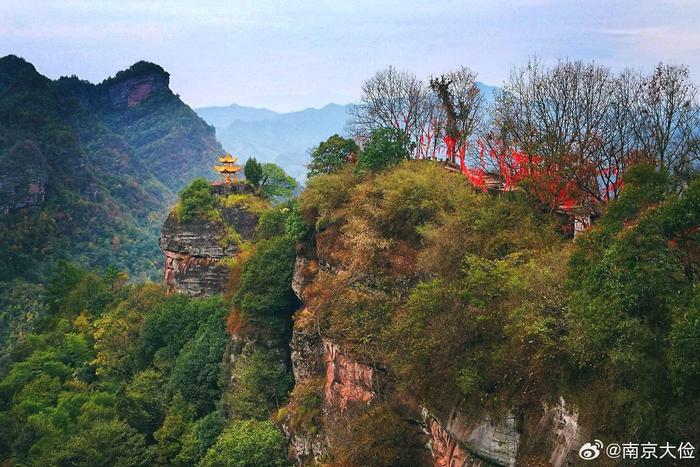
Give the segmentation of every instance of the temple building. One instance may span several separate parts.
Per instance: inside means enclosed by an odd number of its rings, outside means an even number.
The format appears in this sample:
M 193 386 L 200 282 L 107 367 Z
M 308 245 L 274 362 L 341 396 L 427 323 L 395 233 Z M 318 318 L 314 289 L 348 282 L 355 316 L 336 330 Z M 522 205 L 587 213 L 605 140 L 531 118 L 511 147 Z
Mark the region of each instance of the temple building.
M 220 179 L 222 183 L 231 184 L 237 182 L 237 173 L 241 170 L 241 166 L 237 164 L 238 158 L 231 155 L 227 153 L 224 157 L 219 157 L 218 160 L 223 165 L 218 165 L 214 166 L 214 170 L 220 173 Z

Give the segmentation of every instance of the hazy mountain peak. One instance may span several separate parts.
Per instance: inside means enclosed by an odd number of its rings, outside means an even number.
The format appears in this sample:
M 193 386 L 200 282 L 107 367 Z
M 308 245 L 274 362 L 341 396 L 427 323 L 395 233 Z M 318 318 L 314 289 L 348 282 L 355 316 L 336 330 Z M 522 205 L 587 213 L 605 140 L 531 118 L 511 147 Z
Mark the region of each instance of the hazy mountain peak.
M 117 72 L 115 76 L 106 79 L 100 84 L 111 84 L 115 82 L 124 81 L 131 79 L 138 79 L 142 78 L 155 77 L 161 81 L 165 81 L 166 85 L 169 83 L 170 74 L 160 66 L 154 63 L 141 60 L 135 63 L 127 69 Z
M 31 63 L 22 58 L 15 55 L 8 55 L 0 58 L 0 93 L 4 92 L 16 85 L 21 86 L 34 84 L 41 82 L 48 83 L 50 80 L 41 75 Z

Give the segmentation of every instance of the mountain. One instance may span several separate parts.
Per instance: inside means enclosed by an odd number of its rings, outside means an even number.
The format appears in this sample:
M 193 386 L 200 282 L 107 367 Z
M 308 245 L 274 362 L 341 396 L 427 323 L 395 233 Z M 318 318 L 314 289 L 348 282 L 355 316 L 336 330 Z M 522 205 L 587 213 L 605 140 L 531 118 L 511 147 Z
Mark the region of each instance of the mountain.
M 251 122 L 271 119 L 279 116 L 279 113 L 264 108 L 248 107 L 235 104 L 228 106 L 218 106 L 200 108 L 196 109 L 197 113 L 206 121 L 210 124 L 216 127 L 226 127 L 236 121 Z
M 154 276 L 161 263 L 157 241 L 158 229 L 178 191 L 192 178 L 209 175 L 212 158 L 222 151 L 213 130 L 169 89 L 169 73 L 153 63 L 139 62 L 96 85 L 73 76 L 52 80 L 38 73 L 33 64 L 11 54 L 0 59 L 0 234 L 0 281 L 20 278 L 40 281 L 56 258 L 67 258 L 86 266 L 102 268 L 112 265 L 141 277 Z
M 490 86 L 480 82 L 477 82 L 477 86 L 480 91 L 484 96 L 486 105 L 490 105 L 494 103 L 496 95 L 501 91 L 501 88 L 497 86 Z
M 209 107 L 196 110 L 203 119 L 216 127 L 216 135 L 225 149 L 239 156 L 243 160 L 253 157 L 262 162 L 273 162 L 280 166 L 289 174 L 298 180 L 304 180 L 306 176 L 306 166 L 308 162 L 310 149 L 333 134 L 343 134 L 346 121 L 347 105 L 329 104 L 319 109 L 310 108 L 290 113 L 277 113 L 269 110 L 234 105 L 227 107 Z
M 219 107 L 208 107 L 195 109 L 201 118 L 216 128 L 216 135 L 225 149 L 239 156 L 243 160 L 252 157 L 265 162 L 274 162 L 299 181 L 305 179 L 310 150 L 333 134 L 345 134 L 348 105 L 340 105 L 331 103 L 319 109 L 309 108 L 300 111 L 285 113 L 279 113 L 263 108 L 247 107 L 235 104 Z M 476 84 L 485 96 L 486 104 L 491 105 L 500 88 L 480 83 Z

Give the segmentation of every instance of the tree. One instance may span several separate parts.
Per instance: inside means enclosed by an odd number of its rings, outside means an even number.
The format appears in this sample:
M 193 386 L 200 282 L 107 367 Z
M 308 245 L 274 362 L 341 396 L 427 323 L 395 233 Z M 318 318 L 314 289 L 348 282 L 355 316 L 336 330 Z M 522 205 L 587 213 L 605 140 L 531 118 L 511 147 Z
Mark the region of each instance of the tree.
M 254 187 L 258 187 L 260 183 L 263 176 L 263 171 L 262 166 L 255 158 L 251 158 L 246 161 L 244 168 L 244 174 L 246 178 Z
M 412 144 L 405 133 L 399 130 L 392 128 L 382 128 L 372 132 L 369 140 L 358 157 L 356 168 L 357 170 L 382 171 L 410 158 L 412 148 Z
M 594 64 L 564 61 L 551 68 L 545 68 L 536 60 L 532 60 L 525 67 L 513 71 L 501 94 L 496 98 L 495 118 L 499 126 L 497 130 L 499 142 L 509 148 L 522 151 L 529 160 L 528 164 L 539 173 L 539 182 L 549 186 L 548 191 L 553 199 L 547 201 L 553 206 L 571 181 L 575 182 L 577 189 L 597 199 L 601 197 L 596 176 L 596 158 L 600 153 L 611 92 L 610 85 L 612 79 L 608 70 Z
M 700 125 L 700 111 L 696 100 L 697 90 L 690 81 L 687 68 L 659 64 L 650 76 L 645 76 L 628 70 L 616 76 L 605 68 L 594 64 L 564 61 L 548 69 L 535 60 L 512 73 L 502 92 L 496 99 L 495 116 L 496 127 L 492 135 L 496 145 L 521 152 L 530 160 L 529 165 L 541 175 L 541 182 L 550 186 L 554 199 L 563 191 L 572 192 L 566 185 L 573 184 L 576 201 L 597 205 L 615 198 L 620 192 L 623 173 L 633 164 L 651 162 L 687 179 L 700 157 L 697 132 Z
M 144 437 L 131 427 L 125 423 L 116 419 L 110 420 L 100 420 L 70 437 L 66 443 L 61 445 L 55 450 L 46 454 L 39 464 L 49 465 L 85 467 L 98 466 L 145 466 L 152 465 L 152 460 L 149 452 L 145 445 Z
M 203 220 L 215 219 L 218 214 L 216 203 L 212 188 L 209 182 L 202 178 L 195 180 L 187 187 L 181 191 L 179 201 L 176 207 L 176 212 L 180 221 L 185 222 L 196 220 L 198 219 Z
M 667 168 L 676 175 L 687 175 L 693 164 L 698 162 L 700 155 L 698 144 L 700 123 L 700 108 L 697 101 L 697 89 L 691 81 L 688 68 L 684 66 L 678 66 L 659 64 L 650 76 L 643 78 L 635 115 L 638 119 L 636 129 L 638 138 L 645 152 L 652 155 L 660 166 Z
M 119 411 L 129 424 L 140 432 L 149 435 L 156 431 L 161 425 L 164 420 L 167 397 L 162 388 L 167 384 L 167 379 L 158 371 L 151 369 L 147 369 L 135 375 L 132 381 L 126 386 L 123 397 L 118 402 Z
M 448 144 L 447 158 L 454 163 L 455 156 L 480 124 L 484 116 L 484 98 L 477 86 L 476 74 L 466 67 L 462 67 L 457 70 L 430 80 L 430 86 L 438 98 L 444 112 L 445 122 L 440 126 L 444 128 L 444 138 L 452 144 Z
M 349 115 L 348 128 L 352 135 L 364 139 L 368 139 L 373 131 L 383 128 L 391 128 L 404 133 L 409 139 L 417 143 L 421 129 L 424 125 L 425 121 L 430 115 L 430 104 L 429 91 L 426 85 L 413 74 L 390 67 L 378 72 L 363 84 L 360 103 L 349 108 Z
M 129 379 L 136 372 L 137 361 L 134 357 L 137 350 L 139 336 L 142 331 L 142 325 L 146 316 L 159 305 L 165 301 L 165 295 L 163 287 L 153 284 L 145 284 L 130 291 L 127 297 L 114 306 L 109 308 L 107 312 L 93 323 L 94 346 L 97 354 L 94 362 L 98 376 L 119 380 Z
M 214 411 L 191 424 L 189 429 L 182 437 L 182 446 L 179 453 L 174 460 L 172 464 L 186 466 L 197 465 L 222 432 L 227 422 L 217 411 Z
M 310 178 L 316 175 L 331 173 L 341 168 L 351 160 L 360 150 L 354 140 L 344 138 L 336 134 L 329 138 L 311 151 L 311 162 L 308 166 L 307 176 Z
M 154 434 L 157 444 L 155 451 L 158 465 L 172 465 L 172 461 L 181 452 L 183 441 L 183 437 L 192 426 L 194 417 L 194 408 L 183 399 L 179 393 L 173 397 L 168 413 L 162 425 Z
M 224 353 L 228 339 L 225 330 L 224 315 L 227 310 L 223 307 L 211 309 L 211 314 L 206 316 L 206 321 L 201 324 L 195 337 L 184 345 L 173 365 L 170 382 L 170 388 L 173 393 L 181 393 L 184 400 L 193 405 L 200 417 L 214 409 L 215 402 L 220 398 L 222 390 L 219 379 L 221 371 L 221 357 Z
M 286 174 L 283 169 L 273 163 L 264 163 L 262 166 L 262 177 L 260 180 L 259 187 L 263 194 L 270 198 L 286 198 L 291 197 L 297 185 L 296 179 Z
M 291 282 L 296 255 L 294 241 L 285 237 L 278 237 L 260 242 L 251 258 L 244 264 L 239 288 L 233 298 L 234 303 L 242 313 L 246 319 L 258 324 L 268 324 L 269 328 L 274 329 L 280 332 L 285 332 L 285 325 L 280 321 L 287 317 L 297 304 L 297 300 L 291 288 Z
M 263 421 L 247 420 L 233 422 L 232 426 L 223 432 L 207 453 L 201 464 L 204 467 L 279 467 L 287 465 L 285 458 L 285 440 L 284 436 L 271 421 Z
M 265 419 L 284 402 L 292 384 L 292 378 L 280 356 L 262 347 L 256 349 L 237 358 L 233 370 L 234 387 L 228 397 L 230 416 L 240 419 L 249 418 Z
M 71 290 L 85 277 L 87 271 L 74 265 L 68 261 L 61 259 L 55 265 L 46 287 L 45 296 L 45 300 L 51 313 L 56 314 L 64 308 L 63 303 Z

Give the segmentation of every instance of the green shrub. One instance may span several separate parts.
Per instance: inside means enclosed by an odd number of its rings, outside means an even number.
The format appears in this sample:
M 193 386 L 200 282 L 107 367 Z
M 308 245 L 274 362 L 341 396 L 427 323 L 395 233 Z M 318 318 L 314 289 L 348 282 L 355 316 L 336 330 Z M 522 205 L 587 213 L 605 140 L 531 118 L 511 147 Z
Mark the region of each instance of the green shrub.
M 358 157 L 356 166 L 356 170 L 378 172 L 392 167 L 409 158 L 412 150 L 409 138 L 405 132 L 391 128 L 382 128 L 372 132 L 369 140 L 365 145 Z
M 298 202 L 294 202 L 287 214 L 287 217 L 285 223 L 285 233 L 287 237 L 297 242 L 303 241 L 307 239 L 311 232 L 310 228 L 301 214 L 300 210 L 300 206 Z
M 700 408 L 695 404 L 700 390 L 695 377 L 700 363 L 693 340 L 697 333 L 696 299 L 697 257 L 693 249 L 698 235 L 692 231 L 700 219 L 698 205 L 700 182 L 694 182 L 680 195 L 672 193 L 668 175 L 640 165 L 627 173 L 624 190 L 619 198 L 610 204 L 601 222 L 578 240 L 571 262 L 568 285 L 571 298 L 569 306 L 567 348 L 577 366 L 577 376 L 586 380 L 603 379 L 611 394 L 609 411 L 604 418 L 619 420 L 610 430 L 617 435 L 628 435 L 633 432 L 645 439 L 689 436 L 688 419 L 697 418 Z
M 324 396 L 323 391 L 325 382 L 323 378 L 311 378 L 295 383 L 291 398 L 294 404 L 287 413 L 291 413 L 289 420 L 289 427 L 295 432 L 300 433 L 307 433 L 314 435 L 319 432 L 321 419 Z
M 250 353 L 241 355 L 236 361 L 233 370 L 234 389 L 228 396 L 229 412 L 233 418 L 242 419 L 250 418 L 265 419 L 285 401 L 292 383 L 292 378 L 280 356 L 276 356 L 269 350 L 262 348 L 257 348 Z
M 244 265 L 240 280 L 240 286 L 233 298 L 234 303 L 240 310 L 245 318 L 251 322 L 284 335 L 288 330 L 288 321 L 290 314 L 297 305 L 298 301 L 291 288 L 291 282 L 296 255 L 294 241 L 284 237 L 279 237 L 259 242 L 252 256 Z
M 336 425 L 330 434 L 331 438 L 331 446 L 330 453 L 333 465 L 379 467 L 413 467 L 419 465 L 429 465 L 431 460 L 429 454 L 423 444 L 421 433 L 413 427 L 386 404 L 375 403 L 366 412 L 354 417 L 349 418 L 347 422 Z
M 285 459 L 285 448 L 286 442 L 283 434 L 275 426 L 272 422 L 268 421 L 244 420 L 246 421 L 234 421 L 231 427 L 225 430 L 219 437 L 216 442 L 209 450 L 200 464 L 204 467 L 280 467 L 288 465 Z
M 259 220 L 256 230 L 256 239 L 263 240 L 284 235 L 286 227 L 286 221 L 289 215 L 291 209 L 289 203 L 284 204 L 271 208 L 263 212 Z
M 344 167 L 350 161 L 351 157 L 359 152 L 359 148 L 353 140 L 340 137 L 339 135 L 335 134 L 320 144 L 311 151 L 311 161 L 308 166 L 307 173 L 308 178 L 318 175 L 332 173 Z
M 180 197 L 176 209 L 176 213 L 180 222 L 190 222 L 196 220 L 218 220 L 220 217 L 212 187 L 207 180 L 201 178 L 195 180 L 187 187 L 180 192 Z

